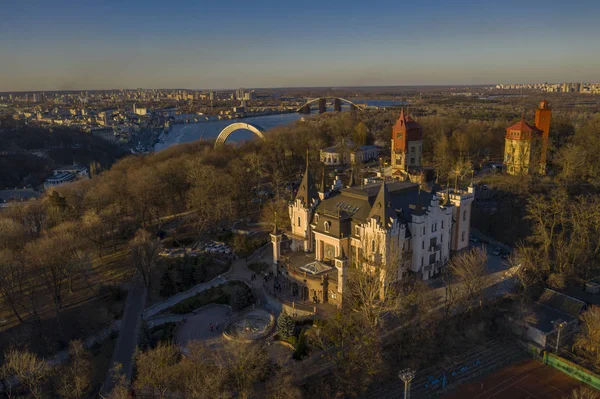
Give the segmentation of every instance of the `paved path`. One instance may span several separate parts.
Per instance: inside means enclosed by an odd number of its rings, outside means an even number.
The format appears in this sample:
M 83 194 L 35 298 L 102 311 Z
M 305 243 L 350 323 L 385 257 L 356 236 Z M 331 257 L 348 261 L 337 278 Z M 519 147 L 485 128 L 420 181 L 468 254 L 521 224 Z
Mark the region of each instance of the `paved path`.
M 226 323 L 231 317 L 231 308 L 223 305 L 207 306 L 201 309 L 196 313 L 191 315 L 187 315 L 185 323 L 181 325 L 176 338 L 177 343 L 184 347 L 192 340 L 201 340 L 210 341 L 221 337 L 222 329 Z M 210 330 L 210 323 L 213 323 L 213 331 Z M 216 328 L 218 322 L 219 329 Z
M 113 355 L 111 365 L 122 364 L 122 370 L 128 382 L 131 378 L 133 363 L 133 356 L 137 347 L 138 338 L 142 312 L 144 308 L 146 296 L 146 288 L 142 280 L 138 278 L 134 280 L 133 284 L 127 296 L 127 300 L 121 326 L 121 330 L 119 334 Z M 101 397 L 107 397 L 114 387 L 109 370 L 105 379 L 105 382 L 100 394 Z

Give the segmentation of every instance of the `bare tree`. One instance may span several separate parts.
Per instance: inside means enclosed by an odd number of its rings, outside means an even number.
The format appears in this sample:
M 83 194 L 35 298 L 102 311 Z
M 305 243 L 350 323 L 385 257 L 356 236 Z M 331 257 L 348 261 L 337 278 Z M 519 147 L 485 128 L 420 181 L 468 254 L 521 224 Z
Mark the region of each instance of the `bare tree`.
M 472 248 L 474 249 L 457 254 L 450 260 L 449 267 L 450 272 L 453 277 L 453 289 L 456 290 L 461 302 L 460 306 L 468 312 L 472 309 L 473 302 L 478 301 L 481 308 L 483 305 L 484 293 L 484 289 L 488 286 L 489 276 L 486 272 L 485 267 L 487 260 L 487 252 L 482 248 Z
M 129 387 L 128 389 L 129 384 L 125 376 L 122 371 L 122 365 L 119 363 L 113 366 L 110 371 L 110 375 L 113 382 L 113 388 L 110 393 L 106 399 L 127 399 L 131 398 Z
M 193 162 L 188 170 L 188 180 L 191 186 L 188 195 L 188 207 L 196 212 L 198 234 L 201 236 L 219 225 L 221 222 L 234 214 L 235 205 L 233 193 L 234 182 L 230 175 L 225 172 L 214 167 L 198 162 Z
M 233 397 L 233 393 L 229 387 L 229 373 L 227 365 L 220 356 L 219 352 L 206 346 L 200 342 L 192 342 L 187 347 L 187 353 L 181 362 L 182 381 L 185 397 L 192 399 L 228 399 Z
M 12 349 L 5 353 L 4 362 L 0 370 L 3 377 L 9 385 L 9 393 L 12 389 L 11 384 L 15 385 L 19 383 L 24 386 L 32 397 L 37 399 L 43 397 L 44 390 L 44 386 L 50 374 L 50 366 L 45 360 L 30 352 Z
M 577 354 L 590 363 L 595 369 L 600 369 L 600 306 L 592 306 L 583 313 L 580 317 L 582 323 L 581 330 L 575 337 L 574 348 Z
M 148 286 L 151 273 L 156 267 L 158 259 L 158 255 L 161 243 L 157 238 L 152 237 L 150 233 L 144 229 L 139 229 L 130 245 L 130 251 L 132 262 L 136 270 L 142 277 L 144 284 Z
M 312 345 L 323 351 L 323 355 L 333 364 L 333 373 L 337 382 L 337 389 L 341 395 L 354 396 L 364 391 L 381 370 L 382 362 L 379 334 L 368 319 L 361 312 L 351 312 L 344 313 L 339 312 L 328 320 L 325 326 L 319 328 L 311 337 Z
M 57 370 L 56 377 L 57 392 L 62 398 L 69 399 L 77 399 L 85 397 L 89 389 L 91 381 L 92 367 L 89 354 L 81 341 L 76 340 L 69 343 L 69 360 Z
M 168 397 L 170 392 L 180 388 L 179 381 L 179 370 L 178 365 L 180 357 L 179 351 L 175 345 L 171 345 L 159 344 L 156 348 L 140 353 L 136 359 L 137 377 L 135 383 L 136 390 L 144 394 L 150 395 L 162 399 Z
M 23 320 L 18 308 L 23 303 L 21 299 L 24 291 L 24 286 L 25 266 L 21 259 L 18 259 L 13 251 L 7 249 L 1 250 L 0 248 L 0 296 L 5 304 L 11 309 L 20 322 Z
M 600 395 L 597 391 L 592 389 L 588 387 L 580 387 L 573 390 L 570 395 L 562 397 L 564 398 L 562 399 L 600 399 Z
M 251 397 L 254 391 L 256 382 L 264 378 L 266 374 L 269 362 L 269 357 L 263 346 L 259 344 L 248 344 L 232 341 L 226 343 L 224 356 L 227 362 L 233 387 L 239 398 L 244 399 Z
M 349 267 L 348 276 L 344 290 L 343 298 L 345 305 L 364 314 L 367 320 L 374 326 L 381 325 L 383 316 L 401 312 L 402 297 L 399 290 L 400 280 L 408 266 L 408 256 L 403 253 L 399 237 L 392 237 L 383 240 L 379 235 L 366 237 L 363 241 L 358 254 L 352 262 L 354 267 Z

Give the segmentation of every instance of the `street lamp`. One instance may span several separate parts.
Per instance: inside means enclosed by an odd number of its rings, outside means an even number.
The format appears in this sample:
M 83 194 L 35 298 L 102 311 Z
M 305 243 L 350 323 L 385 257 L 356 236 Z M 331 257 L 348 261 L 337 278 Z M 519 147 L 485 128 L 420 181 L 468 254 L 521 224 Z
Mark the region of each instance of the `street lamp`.
M 409 399 L 410 397 L 410 384 L 413 379 L 414 379 L 415 375 L 415 371 L 410 369 L 411 368 L 407 368 L 402 370 L 399 372 L 399 377 L 404 383 L 404 399 Z
M 555 352 L 558 353 L 559 349 L 560 338 L 562 330 L 566 327 L 568 323 L 561 319 L 557 319 L 559 320 L 552 321 L 552 323 L 557 331 L 558 332 L 557 337 Z

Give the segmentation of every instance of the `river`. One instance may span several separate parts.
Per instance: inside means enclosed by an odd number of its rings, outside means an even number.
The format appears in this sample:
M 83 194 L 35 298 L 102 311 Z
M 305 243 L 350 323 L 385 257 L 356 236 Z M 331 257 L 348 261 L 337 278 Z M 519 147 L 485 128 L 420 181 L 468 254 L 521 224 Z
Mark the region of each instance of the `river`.
M 266 130 L 279 126 L 290 124 L 308 115 L 296 113 L 281 114 L 257 116 L 239 119 L 225 120 L 218 120 L 214 119 L 207 121 L 202 121 L 195 123 L 177 124 L 173 124 L 169 133 L 160 135 L 160 142 L 155 145 L 154 150 L 158 152 L 173 145 L 191 142 L 201 139 L 211 140 L 215 139 L 224 128 L 229 125 L 236 122 L 248 123 L 257 125 Z M 237 130 L 229 136 L 227 142 L 242 142 L 256 137 L 252 132 L 245 130 Z M 403 104 L 401 101 L 385 100 L 368 100 L 366 101 L 357 101 L 357 103 L 365 103 L 370 106 L 387 107 Z M 202 118 L 202 116 L 194 115 L 190 117 Z M 313 115 L 318 114 L 313 111 Z

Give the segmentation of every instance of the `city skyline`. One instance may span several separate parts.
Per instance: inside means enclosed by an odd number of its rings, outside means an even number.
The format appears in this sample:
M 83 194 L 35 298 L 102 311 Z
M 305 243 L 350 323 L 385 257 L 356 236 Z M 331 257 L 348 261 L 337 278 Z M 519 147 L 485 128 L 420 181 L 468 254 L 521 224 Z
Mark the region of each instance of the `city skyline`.
M 141 88 L 231 89 L 238 87 L 316 87 L 446 85 L 471 85 L 532 82 L 597 81 L 600 61 L 596 39 L 600 32 L 593 19 L 600 11 L 600 4 L 590 1 L 561 2 L 555 1 L 508 2 L 484 4 L 470 0 L 457 1 L 450 5 L 438 0 L 423 4 L 371 3 L 350 1 L 342 3 L 285 5 L 270 0 L 258 6 L 239 1 L 204 4 L 182 1 L 168 4 L 152 1 L 120 3 L 109 1 L 99 4 L 30 1 L 26 4 L 13 2 L 2 7 L 8 17 L 0 23 L 0 52 L 3 56 L 0 77 L 0 92 L 22 91 Z

